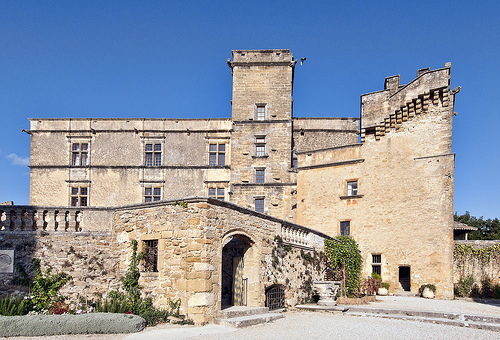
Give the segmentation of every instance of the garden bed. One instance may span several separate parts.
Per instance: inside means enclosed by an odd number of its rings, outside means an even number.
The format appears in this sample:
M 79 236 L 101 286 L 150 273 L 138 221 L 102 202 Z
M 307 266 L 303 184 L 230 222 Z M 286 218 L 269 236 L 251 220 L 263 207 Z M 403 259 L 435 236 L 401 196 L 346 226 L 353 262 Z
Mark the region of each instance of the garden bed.
M 375 302 L 376 300 L 376 296 L 374 295 L 367 295 L 359 298 L 337 297 L 336 301 L 338 305 L 360 305 L 367 304 L 370 302 Z

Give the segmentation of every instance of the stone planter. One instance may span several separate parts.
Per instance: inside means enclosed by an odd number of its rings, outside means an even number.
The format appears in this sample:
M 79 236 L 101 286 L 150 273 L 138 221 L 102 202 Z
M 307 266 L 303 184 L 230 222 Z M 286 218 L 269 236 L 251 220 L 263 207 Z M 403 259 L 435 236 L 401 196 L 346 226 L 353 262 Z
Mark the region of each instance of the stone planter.
M 313 288 L 314 292 L 318 294 L 320 298 L 317 305 L 336 305 L 335 299 L 341 283 L 340 281 L 315 281 L 313 284 Z
M 384 296 L 388 295 L 388 289 L 386 288 L 381 287 L 379 288 L 378 289 L 377 295 Z
M 422 293 L 422 297 L 429 299 L 431 299 L 435 297 L 434 292 L 430 289 L 426 287 L 426 288 L 423 289 Z

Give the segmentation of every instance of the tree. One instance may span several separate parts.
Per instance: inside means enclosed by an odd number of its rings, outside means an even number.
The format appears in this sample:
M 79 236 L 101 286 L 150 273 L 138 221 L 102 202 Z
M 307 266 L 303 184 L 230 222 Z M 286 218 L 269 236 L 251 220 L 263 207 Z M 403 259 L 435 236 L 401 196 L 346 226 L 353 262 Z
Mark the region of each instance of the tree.
M 472 240 L 500 240 L 500 220 L 497 218 L 484 220 L 482 216 L 478 218 L 470 215 L 469 211 L 466 211 L 466 213 L 462 215 L 458 215 L 455 211 L 454 220 L 468 225 L 479 229 L 470 233 L 468 238 Z

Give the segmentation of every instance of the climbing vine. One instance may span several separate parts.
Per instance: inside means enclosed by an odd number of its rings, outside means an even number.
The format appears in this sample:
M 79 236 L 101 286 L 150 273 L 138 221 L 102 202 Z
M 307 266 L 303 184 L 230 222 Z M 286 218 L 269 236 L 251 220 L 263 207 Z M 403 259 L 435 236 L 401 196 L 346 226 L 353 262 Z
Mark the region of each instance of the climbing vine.
M 454 259 L 456 263 L 457 261 L 460 267 L 465 261 L 475 259 L 479 261 L 483 265 L 490 263 L 492 259 L 500 259 L 500 244 L 495 244 L 487 247 L 477 248 L 469 244 L 456 244 L 454 248 Z
M 356 241 L 348 236 L 340 236 L 331 240 L 325 240 L 325 251 L 328 262 L 334 274 L 333 277 L 338 280 L 342 281 L 342 290 L 343 295 L 354 296 L 358 294 L 361 283 L 361 274 L 362 258 Z

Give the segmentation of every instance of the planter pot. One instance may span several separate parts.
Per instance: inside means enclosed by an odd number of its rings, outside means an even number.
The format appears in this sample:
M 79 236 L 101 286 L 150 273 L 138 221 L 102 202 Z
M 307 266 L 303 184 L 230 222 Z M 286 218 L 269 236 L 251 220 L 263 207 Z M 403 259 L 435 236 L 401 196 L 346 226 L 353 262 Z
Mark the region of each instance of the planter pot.
M 422 297 L 426 298 L 431 299 L 435 297 L 434 292 L 428 288 L 424 288 L 423 292 L 422 293 Z
M 385 296 L 388 295 L 388 289 L 382 287 L 381 286 L 378 290 L 377 294 L 381 296 Z
M 335 299 L 338 291 L 340 287 L 340 281 L 315 281 L 313 285 L 314 292 L 318 294 L 320 298 L 318 302 L 319 305 L 336 305 Z

